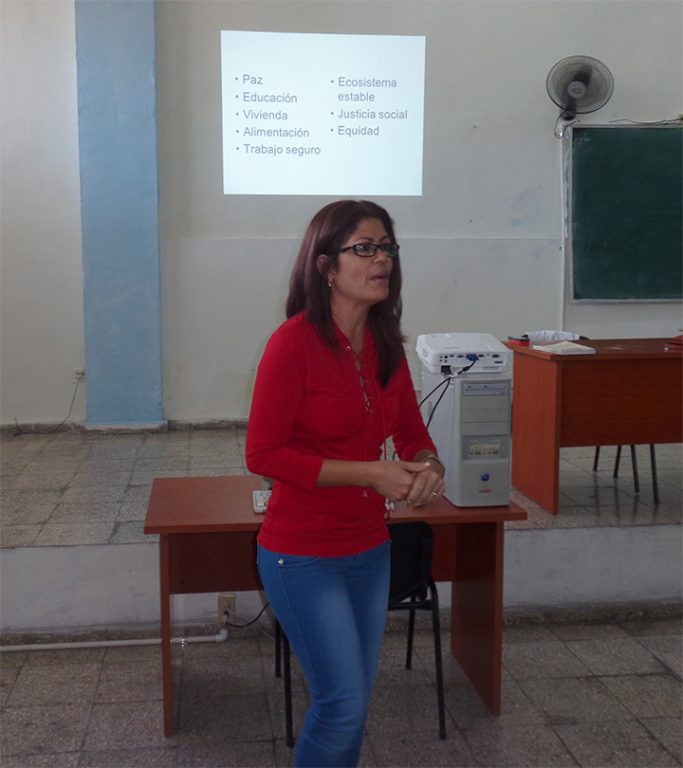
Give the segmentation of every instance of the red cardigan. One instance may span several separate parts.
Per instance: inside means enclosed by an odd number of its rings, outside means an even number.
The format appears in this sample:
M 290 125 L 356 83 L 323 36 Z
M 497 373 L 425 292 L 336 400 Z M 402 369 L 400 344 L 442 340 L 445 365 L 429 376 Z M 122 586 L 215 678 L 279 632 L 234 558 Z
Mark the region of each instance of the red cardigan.
M 436 451 L 421 418 L 405 355 L 388 385 L 382 389 L 377 379 L 378 363 L 374 342 L 368 328 L 365 335 L 362 368 L 365 385 L 363 389 L 348 340 L 337 327 L 339 349 L 331 349 L 302 312 L 284 323 L 270 338 L 258 368 L 248 425 L 246 443 L 246 462 L 250 471 L 276 480 L 258 540 L 266 549 L 280 553 L 330 557 L 353 555 L 383 543 L 388 537 L 385 519 L 385 499 L 372 489 L 350 486 L 316 487 L 323 459 L 371 461 L 383 458 L 385 439 L 391 437 L 400 458 L 411 461 L 420 450 Z

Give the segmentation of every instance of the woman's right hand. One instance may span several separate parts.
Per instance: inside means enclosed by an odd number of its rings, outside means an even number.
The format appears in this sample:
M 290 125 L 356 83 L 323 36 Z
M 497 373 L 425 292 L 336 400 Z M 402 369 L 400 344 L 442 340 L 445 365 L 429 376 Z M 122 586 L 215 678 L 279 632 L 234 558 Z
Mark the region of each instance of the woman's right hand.
M 370 482 L 370 486 L 380 494 L 392 502 L 398 502 L 406 499 L 413 486 L 415 475 L 430 469 L 430 464 L 423 462 L 385 461 L 372 462 Z

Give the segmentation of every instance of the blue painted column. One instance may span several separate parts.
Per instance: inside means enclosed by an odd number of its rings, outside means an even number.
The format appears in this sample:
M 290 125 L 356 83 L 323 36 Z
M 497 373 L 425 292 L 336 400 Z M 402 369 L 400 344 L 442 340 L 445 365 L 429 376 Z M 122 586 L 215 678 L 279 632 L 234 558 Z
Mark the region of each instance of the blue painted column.
M 157 157 L 156 136 L 155 53 L 154 1 L 150 0 L 75 0 L 84 292 L 86 385 L 86 424 L 87 428 L 157 426 L 163 424 Z

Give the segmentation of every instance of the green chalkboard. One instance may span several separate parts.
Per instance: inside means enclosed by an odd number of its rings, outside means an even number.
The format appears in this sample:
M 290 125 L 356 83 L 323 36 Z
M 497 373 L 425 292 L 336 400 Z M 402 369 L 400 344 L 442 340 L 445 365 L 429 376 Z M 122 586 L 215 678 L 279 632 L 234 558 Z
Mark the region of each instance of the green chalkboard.
M 573 127 L 571 139 L 570 214 L 572 297 L 577 301 L 677 300 L 683 298 L 683 126 L 621 127 Z

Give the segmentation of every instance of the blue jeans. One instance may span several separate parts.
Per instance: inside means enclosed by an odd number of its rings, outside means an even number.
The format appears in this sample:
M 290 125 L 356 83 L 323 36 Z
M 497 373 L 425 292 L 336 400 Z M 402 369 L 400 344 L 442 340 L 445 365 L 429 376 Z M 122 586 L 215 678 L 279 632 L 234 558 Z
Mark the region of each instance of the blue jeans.
M 311 706 L 306 715 L 304 726 L 298 737 L 294 758 L 294 766 L 339 767 L 357 766 L 360 756 L 367 707 L 377 669 L 386 622 L 390 566 L 390 542 L 357 555 L 331 558 L 277 554 L 258 546 L 258 565 L 261 578 L 272 608 L 302 667 L 311 692 Z

